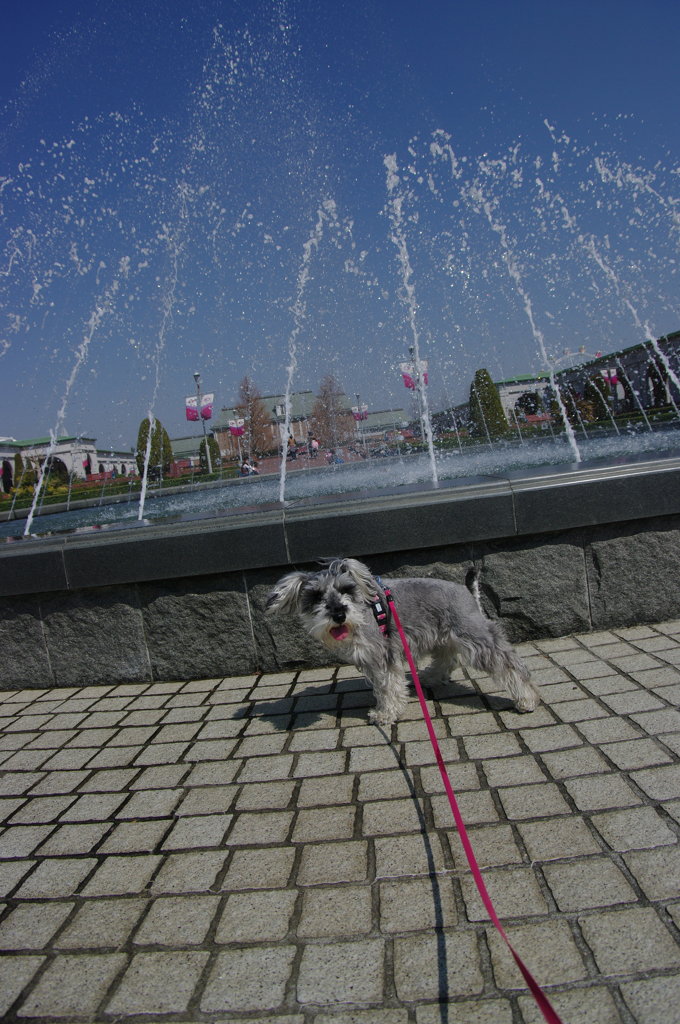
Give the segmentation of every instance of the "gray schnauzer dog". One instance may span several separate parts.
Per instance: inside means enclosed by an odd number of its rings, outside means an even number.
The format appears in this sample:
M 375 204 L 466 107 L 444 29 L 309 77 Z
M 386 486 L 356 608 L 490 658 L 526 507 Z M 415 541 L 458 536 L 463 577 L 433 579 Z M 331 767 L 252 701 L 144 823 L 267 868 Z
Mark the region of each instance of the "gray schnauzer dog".
M 518 711 L 532 712 L 541 700 L 525 666 L 506 639 L 501 624 L 486 617 L 481 608 L 476 577 L 470 589 L 451 582 L 429 578 L 397 578 L 378 581 L 363 562 L 350 558 L 326 559 L 320 572 L 293 572 L 283 577 L 269 595 L 266 607 L 267 614 L 298 614 L 310 635 L 337 654 L 339 660 L 353 662 L 373 687 L 377 705 L 368 718 L 376 724 L 389 725 L 397 721 L 408 700 L 403 647 L 396 627 L 383 616 L 381 621 L 374 608 L 389 608 L 383 590 L 391 590 L 395 608 L 414 658 L 431 655 L 428 682 L 446 682 L 457 663 L 487 672 L 510 694 Z

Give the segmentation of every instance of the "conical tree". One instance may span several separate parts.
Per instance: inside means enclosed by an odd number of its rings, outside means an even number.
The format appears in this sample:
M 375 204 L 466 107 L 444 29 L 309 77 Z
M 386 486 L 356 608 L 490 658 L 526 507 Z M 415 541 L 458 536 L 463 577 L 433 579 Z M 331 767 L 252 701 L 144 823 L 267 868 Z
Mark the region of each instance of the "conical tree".
M 173 461 L 172 446 L 167 432 L 159 420 L 155 419 L 151 436 L 151 442 L 149 460 L 149 470 L 160 466 L 165 474 Z M 141 421 L 139 429 L 135 455 L 139 472 L 143 475 L 151 420 L 147 417 Z
M 208 448 L 210 455 L 210 461 L 213 472 L 216 471 L 220 463 L 220 451 L 218 443 L 212 435 L 207 437 L 208 444 Z M 206 454 L 206 442 L 204 438 L 200 443 L 199 448 L 199 460 L 201 469 L 208 469 L 208 464 Z
M 476 433 L 482 436 L 498 437 L 508 430 L 508 424 L 497 389 L 488 371 L 482 368 L 476 371 L 471 387 L 469 405 L 470 419 Z

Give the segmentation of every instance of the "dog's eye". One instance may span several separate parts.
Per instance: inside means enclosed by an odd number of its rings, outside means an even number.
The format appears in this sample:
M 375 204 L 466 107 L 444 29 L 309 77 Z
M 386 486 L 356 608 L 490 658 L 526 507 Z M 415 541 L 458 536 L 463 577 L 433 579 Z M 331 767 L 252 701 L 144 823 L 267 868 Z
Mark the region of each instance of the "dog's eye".
M 339 584 L 337 588 L 340 593 L 346 595 L 352 595 L 356 592 L 356 587 L 354 583 L 348 582 Z

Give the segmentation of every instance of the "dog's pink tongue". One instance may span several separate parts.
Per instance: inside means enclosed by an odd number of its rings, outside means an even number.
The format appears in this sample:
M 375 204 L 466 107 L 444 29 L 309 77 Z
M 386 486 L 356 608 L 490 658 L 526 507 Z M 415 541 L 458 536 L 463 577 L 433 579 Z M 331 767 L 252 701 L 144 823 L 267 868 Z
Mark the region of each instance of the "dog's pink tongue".
M 342 624 L 331 628 L 330 632 L 333 637 L 338 640 L 342 640 L 346 638 L 349 634 L 349 630 L 346 625 Z

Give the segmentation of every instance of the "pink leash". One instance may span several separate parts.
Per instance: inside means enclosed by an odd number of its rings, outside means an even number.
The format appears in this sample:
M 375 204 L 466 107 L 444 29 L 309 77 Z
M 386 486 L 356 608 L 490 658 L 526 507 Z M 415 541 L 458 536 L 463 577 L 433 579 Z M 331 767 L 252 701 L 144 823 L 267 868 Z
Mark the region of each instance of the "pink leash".
M 396 610 L 391 592 L 385 588 L 384 592 L 402 642 L 436 759 L 467 860 L 479 893 L 491 920 L 510 951 L 536 1002 L 548 1024 L 563 1024 L 543 991 L 510 942 L 501 924 L 487 890 L 461 815 L 440 749 L 413 658 Z

